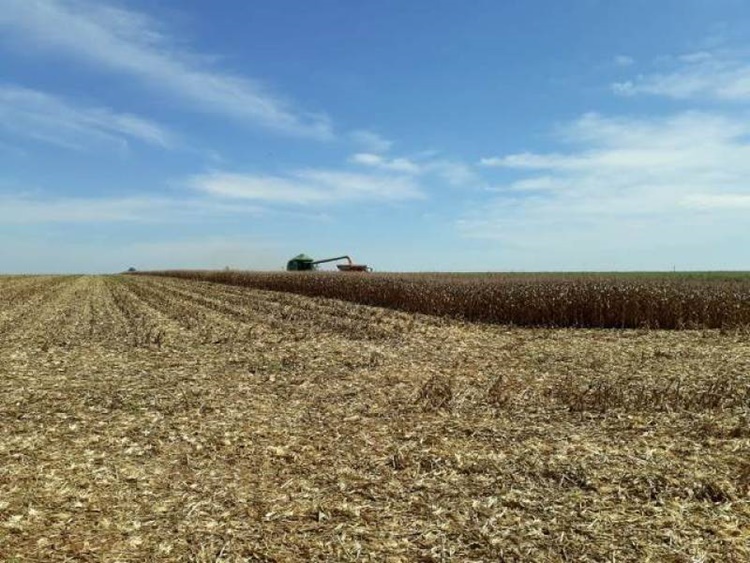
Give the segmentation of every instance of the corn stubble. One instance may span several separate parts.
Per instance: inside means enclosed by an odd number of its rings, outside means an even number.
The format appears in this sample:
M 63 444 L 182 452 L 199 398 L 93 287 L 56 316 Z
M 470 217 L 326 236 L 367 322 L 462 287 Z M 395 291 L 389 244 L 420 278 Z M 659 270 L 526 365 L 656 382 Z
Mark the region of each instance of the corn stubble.
M 642 328 L 621 330 L 528 328 L 477 323 L 253 288 L 160 277 L 0 277 L 0 561 L 392 561 L 749 561 L 750 549 L 750 345 L 745 328 L 715 321 L 723 329 L 655 330 Z M 331 278 L 318 275 L 287 279 L 325 289 Z M 436 279 L 419 305 L 424 308 L 444 285 Z M 438 307 L 467 307 L 453 292 Z M 383 277 L 382 288 L 417 281 Z M 340 285 L 336 291 L 355 291 L 356 285 Z M 394 289 L 388 299 L 407 295 Z M 477 282 L 453 279 L 454 286 Z

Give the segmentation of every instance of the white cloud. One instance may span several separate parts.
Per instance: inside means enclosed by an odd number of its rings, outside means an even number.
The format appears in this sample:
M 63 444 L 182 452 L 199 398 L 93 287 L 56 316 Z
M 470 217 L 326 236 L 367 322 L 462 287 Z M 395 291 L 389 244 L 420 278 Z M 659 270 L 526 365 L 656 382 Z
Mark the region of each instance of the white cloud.
M 241 205 L 229 205 L 203 200 L 181 200 L 143 195 L 128 197 L 105 198 L 63 197 L 32 197 L 21 195 L 0 195 L 0 223 L 7 224 L 81 223 L 144 222 L 161 223 L 179 221 L 200 216 L 228 214 L 258 214 L 263 211 L 256 207 Z
M 683 200 L 683 204 L 688 207 L 710 210 L 715 209 L 724 209 L 731 210 L 750 209 L 750 193 L 726 193 L 722 194 L 693 194 L 686 196 Z
M 122 145 L 131 139 L 162 147 L 170 147 L 174 141 L 173 135 L 164 128 L 149 120 L 133 115 L 116 113 L 106 108 L 81 107 L 70 103 L 60 98 L 34 90 L 10 85 L 0 85 L 0 127 L 17 135 L 73 149 L 82 149 L 102 143 Z
M 414 175 L 432 175 L 453 186 L 464 187 L 477 185 L 481 183 L 477 175 L 471 167 L 461 162 L 438 158 L 431 154 L 417 161 L 408 158 L 400 157 L 390 158 L 371 153 L 359 153 L 352 155 L 349 159 L 352 163 L 382 170 Z
M 654 255 L 664 259 L 664 249 L 680 249 L 684 257 L 696 252 L 713 252 L 718 241 L 736 240 L 739 235 L 750 244 L 750 233 L 745 226 L 750 197 L 750 122 L 733 116 L 689 112 L 657 119 L 609 118 L 589 113 L 565 128 L 562 137 L 571 151 L 551 153 L 520 153 L 482 159 L 482 164 L 519 176 L 493 189 L 494 197 L 463 217 L 458 226 L 465 236 L 498 240 L 520 251 L 570 257 L 569 267 L 586 267 L 575 258 L 590 255 L 597 248 L 599 268 L 608 251 L 630 253 L 611 257 L 613 267 L 628 263 L 650 265 Z
M 46 50 L 57 56 L 66 55 L 104 69 L 135 77 L 153 89 L 163 90 L 203 111 L 242 120 L 294 135 L 328 139 L 332 134 L 330 121 L 325 116 L 301 112 L 254 81 L 238 75 L 214 69 L 207 63 L 208 57 L 194 54 L 180 47 L 162 25 L 142 13 L 91 0 L 3 0 L 0 12 L 0 28 L 6 29 L 5 38 L 28 46 L 31 51 Z
M 350 138 L 363 149 L 368 152 L 378 154 L 386 152 L 390 149 L 393 144 L 393 142 L 372 131 L 364 130 L 357 130 L 350 133 Z
M 458 187 L 476 187 L 482 183 L 478 176 L 470 166 L 462 162 L 440 159 L 428 163 L 425 167 L 428 171 L 436 175 L 441 178 L 449 184 Z
M 490 189 L 490 191 L 500 192 L 515 191 L 521 192 L 554 191 L 559 189 L 568 187 L 568 183 L 560 179 L 553 176 L 538 176 L 530 178 L 515 181 L 503 187 Z
M 541 154 L 528 152 L 480 159 L 483 166 L 525 170 L 548 170 L 569 174 L 573 173 L 608 172 L 619 183 L 618 175 L 625 172 L 652 177 L 657 172 L 661 178 L 670 177 L 683 180 L 686 173 L 698 172 L 702 174 L 727 172 L 727 163 L 744 169 L 744 161 L 750 154 L 743 138 L 750 133 L 750 127 L 744 121 L 723 116 L 696 112 L 686 112 L 679 115 L 661 119 L 626 119 L 606 118 L 596 114 L 587 114 L 568 127 L 564 134 L 565 141 L 580 147 L 579 151 L 564 154 L 556 153 Z
M 419 165 L 406 158 L 397 158 L 389 159 L 376 154 L 368 153 L 357 153 L 350 158 L 351 162 L 362 165 L 396 172 L 400 172 L 410 174 L 418 174 L 423 170 Z
M 357 164 L 376 167 L 381 166 L 385 159 L 381 156 L 376 154 L 366 153 L 357 153 L 350 158 L 351 161 Z
M 692 99 L 710 99 L 722 101 L 741 102 L 750 101 L 750 64 L 745 56 L 737 56 L 727 53 L 696 52 L 687 54 L 671 59 L 672 68 L 668 71 L 642 75 L 632 79 L 612 84 L 612 89 L 616 94 L 630 96 L 645 94 L 683 100 Z
M 292 172 L 283 176 L 218 172 L 195 176 L 188 182 L 192 188 L 206 194 L 217 197 L 230 199 L 301 205 L 339 203 L 357 201 L 398 201 L 423 198 L 424 196 L 416 182 L 408 176 L 376 173 L 372 174 L 353 173 L 334 170 L 307 169 Z
M 635 60 L 631 57 L 626 55 L 618 55 L 614 57 L 613 61 L 617 66 L 624 67 L 631 66 L 635 64 Z
M 506 167 L 504 168 L 535 169 L 554 168 L 570 160 L 569 158 L 563 155 L 553 154 L 544 154 L 544 155 L 525 152 L 523 153 L 513 154 L 500 157 L 488 157 L 480 159 L 479 164 L 486 167 Z
M 712 54 L 708 52 L 704 51 L 701 51 L 684 54 L 679 56 L 678 60 L 684 63 L 699 63 L 706 62 L 714 58 Z

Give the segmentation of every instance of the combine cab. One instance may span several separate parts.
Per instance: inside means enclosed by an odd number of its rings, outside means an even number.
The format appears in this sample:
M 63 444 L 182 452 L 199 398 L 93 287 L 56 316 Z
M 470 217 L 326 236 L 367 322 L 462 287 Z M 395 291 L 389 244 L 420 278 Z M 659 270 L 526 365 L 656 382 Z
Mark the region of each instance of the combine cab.
M 286 271 L 316 271 L 319 264 L 342 260 L 346 260 L 347 264 L 337 264 L 338 270 L 344 272 L 368 272 L 372 269 L 366 265 L 353 263 L 352 259 L 348 256 L 343 256 L 319 260 L 315 260 L 305 254 L 301 254 L 288 261 Z

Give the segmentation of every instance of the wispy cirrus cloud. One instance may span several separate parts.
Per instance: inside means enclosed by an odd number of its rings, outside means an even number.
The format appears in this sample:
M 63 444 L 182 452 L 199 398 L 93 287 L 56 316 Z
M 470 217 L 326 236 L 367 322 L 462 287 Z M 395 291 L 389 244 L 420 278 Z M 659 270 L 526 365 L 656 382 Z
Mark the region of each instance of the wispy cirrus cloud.
M 349 135 L 350 139 L 356 144 L 360 146 L 365 152 L 379 154 L 389 151 L 393 144 L 391 140 L 385 138 L 379 134 L 368 130 L 354 130 Z
M 472 167 L 462 162 L 438 157 L 431 154 L 427 157 L 414 158 L 385 156 L 374 153 L 356 153 L 349 158 L 349 162 L 358 165 L 385 171 L 397 172 L 414 176 L 430 175 L 452 186 L 463 187 L 476 187 L 481 184 L 481 180 Z
M 743 102 L 750 101 L 750 65 L 727 52 L 696 52 L 658 60 L 662 72 L 645 73 L 611 86 L 624 102 L 630 96 L 651 95 L 683 103 L 711 102 L 712 111 L 689 111 L 664 112 L 638 117 L 612 117 L 591 112 L 555 130 L 560 149 L 551 152 L 525 151 L 484 157 L 476 164 L 499 179 L 488 191 L 491 195 L 456 222 L 462 235 L 501 242 L 514 262 L 533 264 L 536 253 L 557 257 L 556 268 L 588 269 L 592 263 L 613 269 L 639 264 L 643 268 L 671 268 L 673 257 L 684 267 L 739 267 L 744 259 L 736 255 L 735 249 L 750 242 L 745 216 L 750 206 L 750 128 Z M 622 69 L 632 66 L 629 60 L 614 60 Z
M 733 193 L 723 194 L 692 194 L 685 197 L 682 203 L 687 207 L 706 210 L 735 210 L 750 209 L 750 193 Z
M 679 100 L 700 99 L 707 99 L 728 102 L 750 102 L 750 65 L 746 57 L 728 52 L 715 52 L 701 51 L 686 54 L 676 57 L 669 57 L 665 63 L 670 67 L 662 72 L 646 73 L 629 80 L 612 83 L 612 88 L 615 93 L 626 96 L 645 95 L 660 96 Z
M 7 41 L 28 46 L 30 51 L 48 51 L 57 56 L 66 56 L 106 70 L 137 78 L 149 88 L 166 92 L 203 112 L 222 115 L 292 135 L 324 139 L 332 137 L 332 125 L 325 115 L 304 112 L 252 79 L 215 68 L 206 61 L 210 58 L 182 48 L 161 23 L 140 12 L 123 8 L 110 3 L 90 0 L 3 0 L 0 12 L 0 26 Z
M 0 128 L 10 132 L 15 135 L 71 149 L 82 150 L 96 145 L 127 144 L 129 139 L 169 149 L 175 143 L 175 136 L 164 127 L 150 120 L 130 114 L 117 113 L 107 108 L 97 107 L 85 107 L 46 93 L 13 85 L 0 85 Z
M 366 174 L 338 170 L 316 169 L 305 169 L 291 172 L 284 175 L 272 175 L 217 172 L 195 176 L 187 182 L 191 188 L 206 195 L 229 200 L 245 200 L 274 204 L 313 205 L 332 204 L 352 202 L 394 202 L 425 198 L 421 188 L 410 176 L 378 173 Z
M 683 179 L 683 175 L 720 169 L 726 172 L 744 173 L 750 166 L 746 159 L 750 145 L 744 140 L 750 129 L 745 121 L 718 114 L 698 112 L 685 112 L 662 118 L 612 118 L 593 113 L 587 114 L 565 127 L 561 136 L 563 141 L 579 150 L 563 153 L 519 153 L 498 157 L 482 158 L 479 163 L 487 167 L 532 170 L 550 170 L 560 173 L 573 174 L 594 171 L 601 173 L 607 171 L 614 177 L 624 171 L 636 173 L 641 177 L 669 177 Z
M 565 141 L 578 149 L 568 153 L 520 153 L 482 159 L 480 163 L 486 167 L 497 167 L 526 173 L 527 177 L 500 187 L 498 191 L 508 193 L 527 191 L 545 192 L 560 203 L 576 201 L 590 205 L 597 201 L 614 213 L 624 208 L 608 206 L 612 199 L 617 198 L 620 203 L 630 200 L 633 208 L 638 208 L 645 212 L 681 205 L 690 196 L 694 206 L 702 197 L 732 196 L 750 193 L 746 179 L 750 173 L 750 126 L 746 121 L 709 113 L 688 112 L 659 119 L 609 118 L 589 113 L 568 126 L 563 133 Z
M 44 195 L 8 194 L 0 195 L 0 223 L 7 225 L 32 225 L 52 223 L 157 223 L 161 224 L 191 220 L 202 217 L 216 217 L 224 215 L 241 214 L 257 215 L 264 212 L 259 207 L 251 205 L 235 204 L 230 205 L 206 199 L 163 197 L 140 194 L 126 197 L 95 198 L 91 197 L 63 197 Z
M 683 255 L 692 247 L 697 248 L 745 231 L 743 215 L 750 204 L 750 125 L 747 121 L 720 114 L 687 112 L 660 118 L 614 118 L 589 113 L 563 128 L 560 139 L 568 150 L 552 153 L 525 152 L 485 158 L 479 163 L 489 172 L 496 169 L 517 178 L 495 185 L 490 200 L 466 215 L 457 223 L 464 236 L 500 240 L 513 247 L 529 251 L 543 249 L 573 258 L 581 248 L 598 249 L 600 261 L 609 252 L 636 252 L 647 265 L 655 248 L 682 249 Z M 620 256 L 612 254 L 608 262 L 617 267 Z
M 387 158 L 377 154 L 371 153 L 358 153 L 351 156 L 350 161 L 356 164 L 372 167 L 380 169 L 411 174 L 418 174 L 422 172 L 422 167 L 416 163 L 406 158 Z
M 446 159 L 437 159 L 430 162 L 427 167 L 428 171 L 442 179 L 442 180 L 455 187 L 470 187 L 474 188 L 483 186 L 484 182 L 476 172 L 473 167 L 461 161 Z
M 616 66 L 623 67 L 627 67 L 631 66 L 635 64 L 635 59 L 629 55 L 621 55 L 614 56 L 613 61 Z

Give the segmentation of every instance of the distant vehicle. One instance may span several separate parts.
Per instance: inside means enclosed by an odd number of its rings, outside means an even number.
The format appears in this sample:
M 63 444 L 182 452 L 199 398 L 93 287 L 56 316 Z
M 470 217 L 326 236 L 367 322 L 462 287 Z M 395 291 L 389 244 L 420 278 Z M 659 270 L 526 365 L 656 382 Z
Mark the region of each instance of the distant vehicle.
M 333 258 L 329 258 L 320 260 L 316 260 L 304 254 L 299 254 L 287 262 L 287 271 L 313 271 L 317 270 L 317 266 L 320 264 L 342 260 L 346 260 L 347 264 L 337 264 L 338 271 L 346 272 L 368 272 L 373 270 L 365 264 L 355 264 L 350 257 L 346 255 Z

